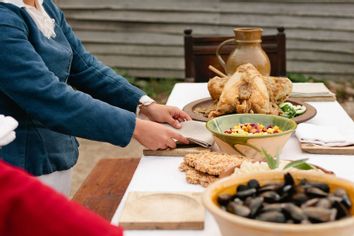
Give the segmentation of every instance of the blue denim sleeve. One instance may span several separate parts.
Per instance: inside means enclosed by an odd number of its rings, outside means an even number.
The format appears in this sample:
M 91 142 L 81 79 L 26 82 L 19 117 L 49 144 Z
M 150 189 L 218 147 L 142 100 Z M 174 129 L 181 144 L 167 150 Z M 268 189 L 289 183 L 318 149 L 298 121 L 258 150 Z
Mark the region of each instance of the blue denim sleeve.
M 77 136 L 99 141 L 109 142 L 115 145 L 124 146 L 128 144 L 132 136 L 135 126 L 135 114 L 126 110 L 116 107 L 94 98 L 89 95 L 74 89 L 65 83 L 60 81 L 46 66 L 42 59 L 33 48 L 27 37 L 26 27 L 19 24 L 12 24 L 17 19 L 6 19 L 7 24 L 0 21 L 0 92 L 5 94 L 27 113 L 42 123 L 47 127 L 53 130 L 70 135 Z M 130 92 L 134 95 L 138 92 Z M 123 96 L 118 95 L 124 101 Z M 122 85 L 122 87 L 131 87 Z
M 76 88 L 89 94 L 96 98 L 115 106 L 123 108 L 133 112 L 136 110 L 139 100 L 145 93 L 132 85 L 124 78 L 116 73 L 110 68 L 106 66 L 91 54 L 87 51 L 70 26 L 65 19 L 64 15 L 60 10 L 60 25 L 70 44 L 74 53 L 69 81 L 68 82 Z

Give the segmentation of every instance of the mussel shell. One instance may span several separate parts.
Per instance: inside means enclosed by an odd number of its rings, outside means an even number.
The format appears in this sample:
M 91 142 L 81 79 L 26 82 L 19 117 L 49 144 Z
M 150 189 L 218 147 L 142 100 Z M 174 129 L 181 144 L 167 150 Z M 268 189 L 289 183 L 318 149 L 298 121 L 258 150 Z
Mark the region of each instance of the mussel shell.
M 343 196 L 343 198 L 341 202 L 341 203 L 347 207 L 349 210 L 352 206 L 352 203 L 348 195 L 344 195 L 346 196 Z
M 234 201 L 232 202 L 234 202 L 241 205 L 243 204 L 243 201 L 241 199 L 237 198 L 236 198 L 232 200 Z
M 291 201 L 295 203 L 294 204 L 298 205 L 299 206 L 300 206 L 305 203 L 305 202 L 309 200 L 308 196 L 304 193 L 300 192 L 296 192 L 298 193 L 293 194 L 291 198 Z
M 243 205 L 238 204 L 234 202 L 229 202 L 229 203 L 226 208 L 226 210 L 230 213 L 240 216 L 244 217 L 248 217 L 250 215 L 251 211 L 249 208 Z
M 282 212 L 284 208 L 285 204 L 283 203 L 274 203 L 270 204 L 264 204 L 261 211 L 263 212 L 272 211 L 277 211 Z
M 328 196 L 328 198 L 331 202 L 332 204 L 337 201 L 337 202 L 341 202 L 343 200 L 339 197 L 335 196 L 331 194 Z
M 285 185 L 280 189 L 282 190 L 278 191 L 280 196 L 280 200 L 278 201 L 288 201 L 291 197 L 291 196 L 294 192 L 295 190 L 293 185 L 291 185 L 287 184 L 289 185 Z
M 289 219 L 285 222 L 288 224 L 295 224 L 295 221 L 291 219 Z
M 248 206 L 251 211 L 250 216 L 253 217 L 263 208 L 263 204 L 264 200 L 263 197 L 258 197 L 251 199 L 249 202 Z
M 316 205 L 316 207 L 324 208 L 326 209 L 330 209 L 332 206 L 332 202 L 327 198 L 321 198 Z
M 271 203 L 275 203 L 279 201 L 280 201 L 281 198 L 279 194 L 273 191 L 266 191 L 268 192 L 264 192 L 259 195 L 264 198 L 264 202 Z
M 284 185 L 275 183 L 273 184 L 267 184 L 263 186 L 262 186 L 257 190 L 261 193 L 269 191 L 274 191 L 276 192 L 280 190 L 283 186 Z
M 328 184 L 324 183 L 315 182 L 311 182 L 307 180 L 301 180 L 300 182 L 300 186 L 302 186 L 304 188 L 313 187 L 318 188 L 325 192 L 329 193 L 330 189 Z
M 330 189 L 328 185 L 328 184 L 323 183 L 319 183 L 309 182 L 309 186 L 310 185 L 313 187 L 320 189 L 325 192 L 328 193 L 329 193 Z
M 241 184 L 237 186 L 236 191 L 237 192 L 244 191 L 249 189 L 247 185 L 243 184 Z
M 249 206 L 250 203 L 254 198 L 250 196 L 251 197 L 247 197 L 244 201 L 244 205 Z
M 268 211 L 263 213 L 262 213 L 257 216 L 256 219 L 259 220 L 268 222 L 281 223 L 285 223 L 287 220 L 283 213 L 278 211 Z
M 254 196 L 256 194 L 257 190 L 253 188 L 249 189 L 243 191 L 240 191 L 236 193 L 236 197 L 240 198 L 241 199 L 246 199 L 247 197 Z
M 298 223 L 302 222 L 302 221 L 307 219 L 307 217 L 302 209 L 294 204 L 290 203 L 286 204 L 285 204 L 284 208 L 284 212 L 296 223 Z
M 342 196 L 346 195 L 346 191 L 345 190 L 341 188 L 338 188 L 333 192 L 334 196 L 340 197 L 344 197 Z
M 310 199 L 301 205 L 302 208 L 311 207 L 315 207 L 319 201 L 321 199 L 317 198 L 313 198 L 311 199 Z
M 333 203 L 333 208 L 336 209 L 337 212 L 336 217 L 337 220 L 340 219 L 344 218 L 350 215 L 348 210 L 341 202 L 335 201 Z
M 281 192 L 284 193 L 290 193 L 294 192 L 294 186 L 292 185 L 285 185 L 281 188 Z
M 306 219 L 302 221 L 301 220 L 300 224 L 311 224 L 311 222 L 307 219 Z
M 321 198 L 327 197 L 328 195 L 329 194 L 320 189 L 315 187 L 310 187 L 305 189 L 305 193 L 310 197 Z
M 333 221 L 336 219 L 337 211 L 336 209 L 327 209 L 316 207 L 306 207 L 308 208 L 303 208 L 303 210 L 305 214 L 311 222 L 316 223 L 322 223 L 326 222 Z
M 252 179 L 250 180 L 249 180 L 247 184 L 248 188 L 253 188 L 257 190 L 258 188 L 259 190 L 260 185 L 258 181 L 256 179 Z
M 235 195 L 224 193 L 225 194 L 220 194 L 217 198 L 217 202 L 220 204 L 218 205 L 225 206 L 231 201 L 235 198 Z
M 284 176 L 284 185 L 292 185 L 292 187 L 295 183 L 295 182 L 291 174 L 290 173 L 286 173 Z
M 340 198 L 341 198 L 341 202 L 344 206 L 348 208 L 348 209 L 352 207 L 352 204 L 350 199 L 347 193 L 344 189 L 339 188 L 334 191 L 334 196 L 336 196 Z

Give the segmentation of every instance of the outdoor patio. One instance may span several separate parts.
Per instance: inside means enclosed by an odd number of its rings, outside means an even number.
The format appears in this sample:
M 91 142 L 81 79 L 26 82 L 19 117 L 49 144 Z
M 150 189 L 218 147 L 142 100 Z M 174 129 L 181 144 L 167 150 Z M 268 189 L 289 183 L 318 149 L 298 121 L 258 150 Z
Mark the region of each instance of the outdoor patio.
M 124 236 L 354 236 L 354 0 L 146 0 L 0 0 L 0 193 L 0 236 Z

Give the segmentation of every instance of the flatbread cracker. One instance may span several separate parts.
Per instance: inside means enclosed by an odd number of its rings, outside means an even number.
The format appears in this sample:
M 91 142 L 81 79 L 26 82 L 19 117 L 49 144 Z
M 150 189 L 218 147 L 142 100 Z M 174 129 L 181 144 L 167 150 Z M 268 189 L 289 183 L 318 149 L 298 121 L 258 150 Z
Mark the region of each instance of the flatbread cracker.
M 179 167 L 179 170 L 186 173 L 186 181 L 191 184 L 198 184 L 204 187 L 206 187 L 210 184 L 214 182 L 219 179 L 215 176 L 209 175 L 196 170 L 192 167 L 191 167 L 184 162 L 183 161 Z
M 232 155 L 222 153 L 207 151 L 191 154 L 187 154 L 184 158 L 184 160 L 188 166 L 192 167 L 196 170 L 210 175 L 218 176 L 224 171 L 231 166 L 236 166 L 241 165 L 243 160 L 242 156 Z

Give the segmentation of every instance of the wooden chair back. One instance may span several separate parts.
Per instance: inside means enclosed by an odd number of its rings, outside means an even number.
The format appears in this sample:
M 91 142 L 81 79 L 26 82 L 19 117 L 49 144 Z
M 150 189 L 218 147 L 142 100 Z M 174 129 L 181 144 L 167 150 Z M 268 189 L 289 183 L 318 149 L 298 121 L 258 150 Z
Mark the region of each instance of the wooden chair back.
M 192 35 L 192 30 L 187 28 L 184 32 L 185 73 L 186 81 L 202 82 L 206 82 L 211 78 L 216 75 L 208 69 L 208 65 L 212 65 L 224 73 L 224 70 L 216 58 L 216 47 L 222 42 L 227 39 L 233 38 L 233 36 L 207 35 Z M 262 36 L 262 47 L 270 59 L 271 67 L 271 76 L 286 76 L 286 37 L 284 31 L 285 31 L 284 27 L 277 28 L 278 33 L 274 35 L 266 35 Z M 235 45 L 227 44 L 221 49 L 221 55 L 226 62 L 228 55 L 235 49 Z

